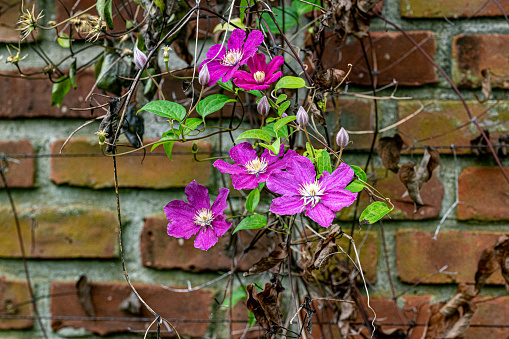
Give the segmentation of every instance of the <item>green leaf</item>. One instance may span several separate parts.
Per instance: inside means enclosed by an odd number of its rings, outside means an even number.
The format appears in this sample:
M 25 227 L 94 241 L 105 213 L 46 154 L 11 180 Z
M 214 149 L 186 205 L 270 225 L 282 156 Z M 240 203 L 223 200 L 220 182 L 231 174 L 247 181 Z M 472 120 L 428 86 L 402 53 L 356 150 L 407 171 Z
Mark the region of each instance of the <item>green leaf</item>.
M 309 159 L 314 163 L 316 163 L 316 159 L 313 156 L 313 151 L 315 151 L 315 157 L 317 152 L 317 151 L 314 147 L 309 144 L 309 142 L 306 142 L 306 151 L 302 154 L 305 156 Z
M 287 95 L 286 94 L 283 94 L 279 95 L 277 99 L 276 104 L 279 104 L 287 99 Z
M 71 82 L 68 76 L 63 76 L 58 79 L 56 83 L 53 84 L 51 102 L 51 106 L 55 105 L 59 108 L 61 108 L 62 103 L 65 96 L 69 91 L 71 86 Z
M 330 157 L 329 153 L 326 150 L 322 149 L 318 151 L 320 152 L 317 156 L 317 169 L 319 174 L 321 174 L 325 171 L 332 173 L 332 169 Z
M 251 328 L 255 325 L 256 321 L 256 319 L 254 315 L 255 314 L 250 311 L 248 311 L 248 322 L 249 328 Z
M 237 137 L 235 141 L 237 141 L 241 139 L 259 139 L 267 142 L 271 142 L 271 136 L 267 131 L 258 129 L 254 129 L 250 130 L 247 130 Z
M 162 144 L 165 151 L 169 159 L 172 160 L 172 154 L 171 156 L 173 146 L 174 146 L 175 141 L 171 139 L 175 139 L 175 135 L 171 129 L 162 134 L 162 138 L 155 144 L 151 147 L 151 152 L 157 147 Z
M 291 5 L 292 8 L 299 17 L 311 11 L 316 8 L 318 9 L 318 8 L 309 4 L 296 0 L 294 0 Z M 308 1 L 308 2 L 312 3 L 316 3 L 312 0 Z
M 263 130 L 269 133 L 271 137 L 277 137 L 284 138 L 288 137 L 288 130 L 285 128 L 280 128 L 277 133 L 277 136 L 275 131 L 274 130 L 275 123 L 271 123 L 262 127 L 262 131 Z
M 105 4 L 104 11 L 104 19 L 109 29 L 113 29 L 114 28 L 113 24 L 112 13 L 112 0 L 107 0 Z
M 246 201 L 246 208 L 249 212 L 253 213 L 257 206 L 259 202 L 260 198 L 260 193 L 258 188 L 254 188 L 249 194 Z
M 286 125 L 290 122 L 296 120 L 296 116 L 288 116 L 284 118 L 282 118 L 275 123 L 273 129 L 276 134 L 282 127 Z
M 272 10 L 274 14 L 276 21 L 283 32 L 287 32 L 291 28 L 298 24 L 298 16 L 296 12 L 295 12 L 293 8 L 286 6 L 284 12 L 284 13 L 282 7 L 273 7 Z M 273 20 L 269 15 L 265 14 L 263 18 L 267 24 L 268 28 L 270 29 L 272 33 L 276 34 L 280 34 L 280 32 Z M 284 27 L 283 24 L 283 14 L 284 14 Z
M 181 124 L 179 128 L 179 129 L 182 134 L 182 130 L 184 130 L 184 135 L 187 135 L 193 131 L 202 123 L 203 123 L 203 120 L 199 118 L 189 118 L 185 120 L 185 125 Z
M 213 30 L 213 34 L 219 31 L 226 31 L 227 27 L 230 32 L 237 28 L 234 26 L 236 26 L 240 29 L 241 29 L 245 30 L 245 26 L 241 18 L 233 18 L 235 19 L 231 19 L 230 24 L 229 26 L 227 22 L 223 24 L 219 23 Z
M 177 103 L 169 101 L 161 100 L 157 100 L 148 103 L 142 108 L 138 112 L 138 113 L 143 110 L 147 111 L 160 116 L 177 120 L 180 123 L 186 114 L 186 109 L 181 105 Z
M 234 307 L 241 299 L 245 299 L 247 296 L 246 292 L 242 286 L 239 286 L 237 289 L 232 292 L 231 296 L 227 297 L 223 303 L 222 307 L 223 306 L 229 307 L 230 305 L 230 298 L 231 300 L 231 307 Z
M 349 185 L 347 185 L 345 189 L 350 191 L 354 193 L 360 192 L 366 185 L 364 183 L 357 179 L 353 180 Z M 360 179 L 365 182 L 367 181 L 367 176 L 365 172 L 359 167 L 358 166 L 350 165 L 350 166 L 354 171 L 355 175 Z
M 239 12 L 240 10 L 240 21 L 243 22 L 245 17 L 245 12 L 248 6 L 248 1 L 246 0 L 241 0 L 240 3 Z
M 361 225 L 368 224 L 372 224 L 376 222 L 382 218 L 394 208 L 388 208 L 386 204 L 380 201 L 376 201 L 369 205 L 362 213 L 359 219 Z
M 257 229 L 265 227 L 267 224 L 267 218 L 263 215 L 255 214 L 257 215 L 252 215 L 245 218 L 240 222 L 234 231 L 233 234 L 240 230 L 253 229 Z
M 69 48 L 70 46 L 70 39 L 68 35 L 62 32 L 60 32 L 58 36 L 57 41 L 60 46 L 64 48 Z
M 285 113 L 288 108 L 290 105 L 291 104 L 290 101 L 286 101 L 284 102 L 279 106 L 278 111 L 278 115 L 280 116 L 284 113 Z
M 275 92 L 280 89 L 284 88 L 291 89 L 301 88 L 306 86 L 304 79 L 297 77 L 289 76 L 285 76 L 278 81 L 275 87 Z
M 196 109 L 198 114 L 204 118 L 206 116 L 223 108 L 227 102 L 234 102 L 237 100 L 232 99 L 227 96 L 223 94 L 213 94 L 215 95 L 210 95 L 203 99 L 199 102 Z
M 69 76 L 71 83 L 72 87 L 76 89 L 77 85 L 76 72 L 77 65 L 76 67 L 76 60 L 75 58 L 71 64 L 69 71 Z
M 106 0 L 97 0 L 96 3 L 96 9 L 99 15 L 103 20 L 104 18 L 104 12 L 105 8 Z
M 161 10 L 161 13 L 164 13 L 166 5 L 165 1 L 163 0 L 154 0 L 154 4 Z
M 264 96 L 262 92 L 258 90 L 251 90 L 246 93 L 248 93 L 258 97 L 261 98 Z
M 233 89 L 233 84 L 232 80 L 227 81 L 229 82 L 224 82 L 218 81 L 217 84 L 224 89 L 225 89 L 231 92 L 235 92 L 234 87 Z

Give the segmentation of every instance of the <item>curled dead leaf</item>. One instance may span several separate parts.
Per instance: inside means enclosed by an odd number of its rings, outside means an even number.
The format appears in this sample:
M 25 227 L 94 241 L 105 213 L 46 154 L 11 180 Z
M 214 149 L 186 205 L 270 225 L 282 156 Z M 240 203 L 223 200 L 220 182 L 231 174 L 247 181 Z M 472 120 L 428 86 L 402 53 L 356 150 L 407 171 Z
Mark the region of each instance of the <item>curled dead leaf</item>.
M 95 317 L 95 310 L 92 301 L 91 290 L 91 286 L 88 284 L 86 275 L 82 275 L 79 279 L 76 284 L 77 293 L 80 304 L 87 316 L 91 317 Z
M 481 156 L 483 155 L 490 154 L 490 150 L 487 147 L 488 144 L 486 140 L 481 134 L 477 137 L 471 140 L 470 142 L 471 148 L 471 152 L 477 156 Z M 484 130 L 485 133 L 488 139 L 490 138 L 490 134 L 488 130 Z
M 493 274 L 498 267 L 498 265 L 495 259 L 494 252 L 492 249 L 485 249 L 482 253 L 480 258 L 478 262 L 478 266 L 477 271 L 475 275 L 475 286 L 476 294 L 478 294 L 488 278 Z
M 247 300 L 246 302 L 248 310 L 252 312 L 260 325 L 267 331 L 274 334 L 282 325 L 282 316 L 280 308 L 280 295 L 284 290 L 280 281 L 273 278 L 271 283 L 266 283 L 263 291 L 257 292 L 255 285 L 251 284 L 246 287 L 247 293 Z
M 403 144 L 403 139 L 397 134 L 392 137 L 384 137 L 379 139 L 377 146 L 377 150 L 378 154 L 382 160 L 384 167 L 394 172 L 394 173 L 398 173 L 399 167 L 400 154 Z
M 502 275 L 505 280 L 505 287 L 509 292 L 509 234 L 505 234 L 500 236 L 495 246 L 494 251 L 495 258 L 500 266 Z
M 135 293 L 131 291 L 130 295 L 119 304 L 119 309 L 130 314 L 137 315 L 141 315 L 141 303 L 139 299 Z
M 319 74 L 315 78 L 315 83 L 319 88 L 326 89 L 334 89 L 338 86 L 343 82 L 346 75 L 345 71 L 338 69 L 330 68 L 325 71 Z
M 284 243 L 279 243 L 276 247 L 269 255 L 261 259 L 251 267 L 248 271 L 243 274 L 245 277 L 256 274 L 264 272 L 274 267 L 283 261 L 288 255 L 288 254 L 284 247 Z

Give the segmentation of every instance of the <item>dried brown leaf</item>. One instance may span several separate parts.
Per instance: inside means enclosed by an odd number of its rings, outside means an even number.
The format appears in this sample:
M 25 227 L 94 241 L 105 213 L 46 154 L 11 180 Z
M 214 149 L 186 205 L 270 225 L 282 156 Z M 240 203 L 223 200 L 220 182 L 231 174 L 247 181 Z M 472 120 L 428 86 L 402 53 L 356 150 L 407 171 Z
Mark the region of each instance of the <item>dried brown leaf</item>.
M 139 299 L 135 293 L 131 291 L 131 294 L 119 304 L 119 309 L 130 314 L 137 315 L 141 315 L 141 303 Z
M 77 293 L 80 304 L 88 317 L 95 317 L 95 310 L 92 301 L 91 291 L 91 287 L 88 283 L 85 275 L 82 275 L 79 279 L 76 284 Z
M 498 266 L 498 265 L 495 259 L 494 252 L 492 249 L 485 249 L 482 253 L 480 258 L 478 262 L 478 266 L 477 271 L 475 275 L 475 284 L 476 294 L 478 294 L 488 278 L 494 273 Z
M 444 338 L 449 339 L 459 339 L 464 337 L 470 326 L 473 317 L 476 310 L 476 307 L 474 303 L 468 302 L 463 308 L 463 315 L 453 326 L 450 331 L 446 334 Z
M 458 284 L 458 290 L 457 294 L 440 309 L 440 313 L 442 313 L 445 317 L 449 317 L 459 310 L 458 309 L 472 300 L 475 296 L 475 294 L 471 287 L 464 284 Z
M 443 338 L 444 335 L 449 332 L 454 325 L 460 317 L 460 313 L 456 310 L 451 316 L 447 317 L 443 315 L 440 311 L 445 304 L 444 302 L 439 302 L 430 306 L 430 311 L 431 315 L 428 321 L 426 334 L 425 339 L 432 339 Z
M 482 84 L 482 89 L 481 91 L 484 96 L 484 99 L 480 102 L 484 102 L 486 101 L 490 98 L 492 90 L 491 83 L 491 74 L 490 69 L 482 69 L 481 73 L 483 77 Z
M 246 301 L 248 310 L 254 314 L 255 318 L 264 329 L 273 333 L 282 326 L 282 316 L 280 308 L 280 301 L 279 303 L 280 295 L 284 289 L 279 280 L 274 280 L 270 283 L 266 283 L 264 290 L 258 293 L 254 284 L 247 285 L 247 301 Z
M 398 172 L 399 168 L 400 153 L 403 145 L 403 141 L 398 133 L 394 137 L 384 137 L 379 139 L 377 147 L 377 151 L 379 155 L 382 160 L 384 167 L 396 173 Z
M 315 83 L 319 88 L 328 89 L 333 89 L 340 85 L 344 80 L 346 74 L 343 70 L 330 68 L 325 71 L 319 74 L 315 78 Z
M 256 274 L 264 272 L 274 267 L 283 261 L 288 255 L 288 254 L 284 247 L 284 243 L 279 243 L 276 247 L 269 255 L 261 259 L 251 267 L 248 271 L 243 274 L 245 277 Z
M 477 137 L 471 140 L 470 142 L 471 148 L 471 152 L 477 156 L 483 156 L 481 155 L 491 154 L 489 149 L 486 147 L 488 144 L 487 142 L 481 134 Z M 484 130 L 485 133 L 488 139 L 490 138 L 490 134 L 488 130 Z
M 497 153 L 499 157 L 503 158 L 507 157 L 507 148 L 509 145 L 509 134 L 507 134 L 504 136 L 499 137 L 499 145 L 497 149 Z
M 317 245 L 313 254 L 312 258 L 307 261 L 306 266 L 306 271 L 310 276 L 312 271 L 319 268 L 316 264 L 320 264 L 320 267 L 324 264 L 318 260 L 320 257 L 325 258 L 326 254 L 322 255 L 322 251 L 328 247 L 327 251 L 331 251 L 330 250 L 329 242 L 330 243 L 334 244 L 334 240 L 337 235 L 340 234 L 341 230 L 340 226 L 336 224 L 333 224 L 330 229 L 330 231 L 326 238 L 321 240 Z
M 497 261 L 501 269 L 502 276 L 504 276 L 506 289 L 509 291 L 509 234 L 505 234 L 500 236 L 495 246 L 494 250 L 494 254 Z

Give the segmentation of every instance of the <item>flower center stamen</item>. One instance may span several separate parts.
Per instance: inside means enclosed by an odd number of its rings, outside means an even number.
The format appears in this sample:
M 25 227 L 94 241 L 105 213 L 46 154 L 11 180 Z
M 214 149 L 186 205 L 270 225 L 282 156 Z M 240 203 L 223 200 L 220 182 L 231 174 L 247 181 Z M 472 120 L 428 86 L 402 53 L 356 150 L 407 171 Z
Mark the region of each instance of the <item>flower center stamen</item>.
M 244 166 L 248 173 L 249 174 L 260 174 L 265 172 L 267 168 L 268 164 L 268 160 L 266 159 L 261 159 L 261 161 L 258 157 L 246 163 Z
M 241 50 L 232 49 L 226 53 L 222 60 L 222 64 L 226 66 L 235 66 L 241 61 L 243 54 Z
M 263 84 L 265 80 L 265 72 L 261 71 L 258 71 L 253 74 L 253 78 L 256 80 L 257 84 Z
M 195 224 L 202 227 L 208 227 L 212 228 L 211 222 L 213 221 L 214 217 L 214 215 L 210 209 L 204 208 L 199 210 L 198 210 L 196 214 L 193 219 Z
M 324 193 L 325 188 L 322 188 L 320 183 L 316 180 L 313 182 L 304 184 L 303 183 L 299 189 L 300 194 L 304 200 L 304 205 L 306 205 L 311 204 L 313 208 L 317 205 L 320 200 L 321 196 L 325 194 Z

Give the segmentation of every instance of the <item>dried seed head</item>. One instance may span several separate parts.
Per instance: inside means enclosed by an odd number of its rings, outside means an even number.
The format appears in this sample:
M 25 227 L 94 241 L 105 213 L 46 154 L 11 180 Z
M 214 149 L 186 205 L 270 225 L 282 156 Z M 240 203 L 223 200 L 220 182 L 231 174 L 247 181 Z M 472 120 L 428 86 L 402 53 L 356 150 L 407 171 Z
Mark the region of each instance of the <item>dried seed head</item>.
M 338 146 L 342 148 L 346 147 L 349 142 L 349 136 L 345 129 L 342 127 L 337 134 L 336 138 L 336 142 Z
M 210 80 L 210 75 L 207 64 L 204 64 L 201 69 L 199 73 L 199 77 L 198 80 L 201 85 L 204 86 L 208 85 L 208 84 Z
M 137 46 L 135 46 L 134 51 L 134 61 L 135 65 L 140 69 L 143 69 L 147 61 L 147 57 L 144 53 L 139 50 Z
M 257 110 L 260 115 L 267 115 L 270 109 L 270 106 L 266 97 L 265 96 L 261 98 L 257 105 Z
M 309 120 L 309 118 L 308 114 L 302 106 L 300 106 L 297 113 L 296 118 L 296 120 L 299 125 L 299 126 L 303 127 L 308 124 Z

